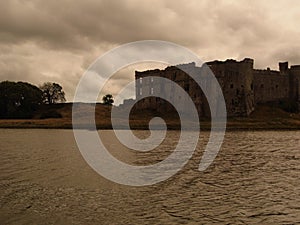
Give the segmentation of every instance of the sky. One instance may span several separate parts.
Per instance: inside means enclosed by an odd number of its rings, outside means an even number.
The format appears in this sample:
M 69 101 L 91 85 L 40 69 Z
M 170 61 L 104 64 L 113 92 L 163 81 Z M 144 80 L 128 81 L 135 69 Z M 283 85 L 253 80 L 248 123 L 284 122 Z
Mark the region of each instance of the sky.
M 126 0 L 122 1 L 100 0 L 61 0 L 57 1 L 37 0 L 2 0 L 0 4 L 0 80 L 25 81 L 36 85 L 40 85 L 45 82 L 55 82 L 61 84 L 66 94 L 67 101 L 72 101 L 78 82 L 91 63 L 100 56 L 112 49 L 126 43 L 142 40 L 158 40 L 169 41 L 185 47 L 196 53 L 204 61 L 233 59 L 240 60 L 247 57 L 255 59 L 254 67 L 278 69 L 278 61 L 287 61 L 291 64 L 300 64 L 300 1 L 294 0 L 251 0 L 241 0 L 237 1 L 227 0 L 209 0 L 205 1 L 195 0 Z M 110 93 L 114 95 L 127 83 L 134 80 L 134 70 L 140 70 L 164 66 L 154 63 L 131 66 L 120 71 L 110 80 L 101 94 Z

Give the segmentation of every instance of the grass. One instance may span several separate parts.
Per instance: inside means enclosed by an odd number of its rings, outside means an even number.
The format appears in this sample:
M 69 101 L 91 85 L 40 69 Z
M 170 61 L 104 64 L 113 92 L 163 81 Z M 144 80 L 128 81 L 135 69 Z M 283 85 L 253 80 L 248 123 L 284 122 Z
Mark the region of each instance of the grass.
M 300 114 L 294 114 L 286 112 L 279 108 L 266 105 L 261 105 L 248 117 L 244 117 L 228 118 L 227 126 L 227 130 L 300 130 Z M 72 129 L 72 103 L 67 103 L 65 104 L 60 104 L 52 106 L 47 106 L 38 110 L 32 119 L 10 119 L 0 120 L 0 128 L 30 128 L 65 129 Z M 111 110 L 109 106 L 105 106 L 97 103 L 95 113 L 96 129 L 112 129 L 110 118 L 110 114 Z M 130 123 L 131 129 L 148 129 L 149 120 L 153 117 L 153 113 L 149 112 L 138 112 L 132 114 L 130 117 Z M 87 121 L 87 112 L 93 112 L 93 106 L 89 104 L 79 104 L 76 115 L 81 121 L 79 125 L 83 128 L 90 128 L 91 123 Z M 171 114 L 165 114 L 163 116 L 168 126 L 168 129 L 180 129 L 180 122 L 177 115 Z M 202 130 L 210 130 L 210 121 L 207 119 L 201 119 L 200 125 Z M 43 115 L 48 115 L 51 117 L 51 114 L 56 115 L 61 115 L 61 118 L 50 118 L 41 119 Z M 120 128 L 122 128 L 122 121 L 120 118 Z

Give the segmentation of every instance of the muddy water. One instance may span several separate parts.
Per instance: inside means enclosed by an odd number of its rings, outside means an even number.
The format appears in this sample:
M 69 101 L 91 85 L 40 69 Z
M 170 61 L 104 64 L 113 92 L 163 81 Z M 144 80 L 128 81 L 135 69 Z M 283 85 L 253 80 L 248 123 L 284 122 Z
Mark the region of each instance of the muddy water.
M 184 169 L 173 177 L 156 185 L 144 187 L 132 187 L 116 184 L 100 176 L 89 167 L 81 156 L 76 144 L 71 130 L 18 130 L 0 129 L 0 201 L 1 205 L 0 224 L 215 224 L 300 224 L 300 131 L 264 132 L 228 132 L 222 148 L 214 163 L 204 172 L 198 172 L 197 168 L 208 133 L 202 132 L 199 147 Z M 132 164 L 145 164 L 154 163 L 166 157 L 171 151 L 178 137 L 178 132 L 174 131 L 168 133 L 168 138 L 156 152 L 139 154 L 125 149 L 112 138 L 112 131 L 101 131 L 101 137 L 111 149 L 112 154 L 119 159 Z M 145 131 L 138 131 L 140 136 L 146 136 Z

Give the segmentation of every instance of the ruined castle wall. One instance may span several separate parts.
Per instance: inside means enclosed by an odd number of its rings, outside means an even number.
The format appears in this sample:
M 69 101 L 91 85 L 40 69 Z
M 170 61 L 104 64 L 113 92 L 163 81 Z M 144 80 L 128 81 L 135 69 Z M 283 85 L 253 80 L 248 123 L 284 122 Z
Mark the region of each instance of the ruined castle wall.
M 247 59 L 240 62 L 237 62 L 233 60 L 228 60 L 224 62 L 212 62 L 208 64 L 214 73 L 223 91 L 224 98 L 226 103 L 228 116 L 245 116 L 250 114 L 254 109 L 254 103 L 253 84 L 252 86 L 253 78 L 253 72 L 252 74 L 253 66 L 253 60 Z
M 200 116 L 210 116 L 210 108 L 204 93 L 198 85 L 186 72 L 195 74 L 207 92 L 216 107 L 218 106 L 218 102 L 222 100 L 221 96 L 216 96 L 216 92 L 211 82 L 205 72 L 206 67 L 196 67 L 194 63 L 193 63 L 183 65 L 167 67 L 165 70 L 153 70 L 141 72 L 136 72 L 136 92 L 137 100 L 143 99 L 138 103 L 140 108 L 155 109 L 167 111 L 171 108 L 164 104 L 159 104 L 162 102 L 157 98 L 148 98 L 142 99 L 147 95 L 163 93 L 167 95 L 178 103 L 180 107 L 176 110 L 182 111 L 186 110 L 186 97 L 180 95 L 173 86 L 176 84 L 156 84 L 150 79 L 145 79 L 149 76 L 159 76 L 167 78 L 173 81 L 183 88 L 187 92 L 194 102 Z M 249 59 L 245 59 L 244 61 L 238 62 L 234 60 L 228 60 L 224 62 L 217 61 L 208 63 L 209 68 L 213 71 L 222 89 L 226 104 L 228 116 L 248 116 L 254 109 L 253 78 L 253 60 Z
M 144 98 L 149 95 L 168 96 L 172 101 L 176 101 L 178 105 L 177 110 L 184 112 L 187 108 L 187 96 L 182 95 L 178 92 L 177 94 L 176 84 L 182 87 L 188 94 L 191 89 L 193 85 L 188 75 L 183 71 L 176 67 L 172 66 L 162 70 L 153 70 L 142 72 L 136 71 L 136 94 L 138 102 L 138 107 L 141 109 L 151 109 L 163 112 L 172 110 L 174 108 L 169 104 L 165 104 L 165 102 L 158 97 L 152 97 Z M 149 76 L 156 76 L 166 78 L 176 82 L 172 83 L 157 82 Z M 187 65 L 193 67 L 196 65 Z
M 253 71 L 254 79 L 254 98 L 256 103 L 263 103 L 275 101 L 284 100 L 289 98 L 289 76 L 287 75 L 280 74 L 279 71 L 274 71 L 267 69 L 269 70 L 255 70 Z
M 232 60 L 227 60 L 223 62 L 218 61 L 208 62 L 206 66 L 198 67 L 193 63 L 168 67 L 164 70 L 152 70 L 140 72 L 136 71 L 136 94 L 137 104 L 140 109 L 153 109 L 162 112 L 173 110 L 172 106 L 156 97 L 145 98 L 145 96 L 159 94 L 167 95 L 181 106 L 176 110 L 183 111 L 187 110 L 186 97 L 176 93 L 175 84 L 157 83 L 148 76 L 154 76 L 163 77 L 172 80 L 180 86 L 187 92 L 194 102 L 200 116 L 210 116 L 210 108 L 206 97 L 201 89 L 198 85 L 188 74 L 196 75 L 196 80 L 202 84 L 207 94 L 211 99 L 216 107 L 221 100 L 221 96 L 216 96 L 215 90 L 209 77 L 206 72 L 209 67 L 213 72 L 222 89 L 226 105 L 228 116 L 248 116 L 254 109 L 256 104 L 284 100 L 290 100 L 298 102 L 300 110 L 300 66 L 293 66 L 288 70 L 288 62 L 280 63 L 280 71 L 266 70 L 253 70 L 253 60 L 247 58 L 239 62 Z
M 138 102 L 138 108 L 143 109 L 155 109 L 156 107 L 156 103 L 153 98 L 145 98 L 145 96 L 149 96 L 150 94 L 154 92 L 154 88 L 158 89 L 161 87 L 159 87 L 155 84 L 151 78 L 148 79 L 148 76 L 160 76 L 161 72 L 161 71 L 157 69 L 158 70 L 152 70 L 141 72 L 136 71 L 135 73 L 136 85 L 136 99 Z
M 300 67 L 299 65 L 297 66 L 291 66 L 290 71 L 289 69 L 290 79 L 290 99 L 297 102 L 299 111 L 300 109 Z
M 166 85 L 165 88 L 166 91 L 169 95 L 172 100 L 177 103 L 179 107 L 178 106 L 177 110 L 183 112 L 189 110 L 187 104 L 189 96 L 190 91 L 192 86 L 191 79 L 188 74 L 187 74 L 182 70 L 176 67 L 172 66 L 173 67 L 168 67 L 165 71 L 165 77 L 173 81 L 170 85 Z M 176 93 L 177 89 L 175 87 L 176 84 L 180 86 L 187 94 L 188 95 L 181 95 L 180 92 Z M 188 67 L 195 68 L 195 64 L 187 64 L 185 69 L 187 70 L 191 69 Z

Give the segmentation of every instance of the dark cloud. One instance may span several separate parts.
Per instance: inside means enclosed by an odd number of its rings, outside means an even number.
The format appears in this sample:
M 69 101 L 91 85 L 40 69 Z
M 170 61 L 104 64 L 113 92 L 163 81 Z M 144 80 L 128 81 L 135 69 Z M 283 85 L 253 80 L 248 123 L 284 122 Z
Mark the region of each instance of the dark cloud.
M 256 67 L 270 67 L 275 69 L 278 61 L 289 61 L 293 64 L 300 64 L 299 46 L 300 32 L 298 25 L 300 18 L 300 2 L 291 0 L 287 1 L 247 1 L 214 0 L 200 1 L 172 1 L 164 0 L 144 1 L 132 0 L 118 1 L 100 0 L 72 1 L 13 0 L 0 2 L 0 80 L 22 80 L 38 84 L 44 81 L 52 81 L 61 83 L 66 90 L 68 100 L 72 100 L 76 86 L 85 69 L 99 56 L 109 50 L 121 44 L 138 40 L 153 39 L 171 41 L 189 48 L 196 53 L 205 61 L 230 58 L 241 59 L 245 57 L 254 57 Z M 120 77 L 115 76 L 108 90 L 114 93 L 129 81 L 133 79 L 132 69 L 121 73 Z

